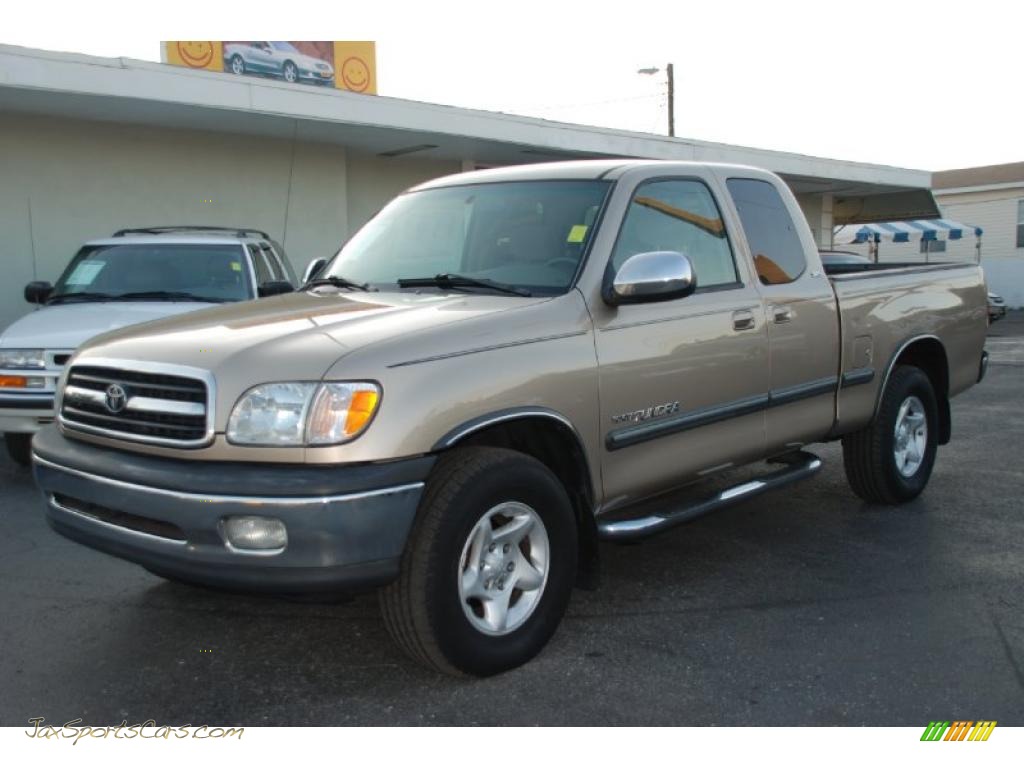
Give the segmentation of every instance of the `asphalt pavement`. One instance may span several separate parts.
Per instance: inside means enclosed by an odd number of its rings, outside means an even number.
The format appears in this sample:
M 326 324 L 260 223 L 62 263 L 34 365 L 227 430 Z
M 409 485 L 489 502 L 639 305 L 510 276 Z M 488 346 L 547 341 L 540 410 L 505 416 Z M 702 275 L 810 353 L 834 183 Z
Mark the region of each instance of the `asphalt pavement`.
M 988 346 L 994 357 L 987 379 L 953 402 L 953 443 L 941 449 L 931 483 L 921 498 L 899 509 L 864 505 L 846 486 L 838 444 L 814 447 L 827 464 L 816 478 L 706 517 L 636 546 L 602 546 L 603 584 L 596 592 L 576 591 L 567 617 L 543 655 L 521 669 L 487 680 L 445 678 L 409 663 L 391 644 L 371 594 L 343 604 L 309 604 L 229 594 L 168 583 L 136 567 L 65 540 L 48 528 L 30 474 L 0 457 L 0 725 L 28 726 L 29 718 L 102 724 L 154 720 L 162 724 L 278 725 L 429 724 L 924 725 L 931 720 L 996 720 L 1002 725 L 1024 725 L 1024 314 L 1014 313 L 993 327 Z

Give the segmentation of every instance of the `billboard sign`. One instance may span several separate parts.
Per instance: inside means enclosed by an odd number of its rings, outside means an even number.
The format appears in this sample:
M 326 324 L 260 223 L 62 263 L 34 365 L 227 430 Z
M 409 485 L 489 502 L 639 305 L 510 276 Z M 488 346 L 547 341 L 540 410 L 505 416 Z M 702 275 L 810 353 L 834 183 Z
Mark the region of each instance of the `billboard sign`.
M 375 42 L 369 41 L 164 41 L 162 59 L 165 63 L 177 66 L 242 75 L 265 77 L 287 83 L 298 83 L 331 87 L 360 93 L 377 94 L 376 75 Z

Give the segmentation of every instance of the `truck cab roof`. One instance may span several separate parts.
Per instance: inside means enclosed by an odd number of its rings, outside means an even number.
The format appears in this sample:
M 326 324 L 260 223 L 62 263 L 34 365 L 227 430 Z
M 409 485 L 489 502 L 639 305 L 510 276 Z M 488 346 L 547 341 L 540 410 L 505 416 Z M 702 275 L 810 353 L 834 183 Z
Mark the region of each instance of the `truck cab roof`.
M 629 171 L 654 167 L 670 168 L 682 173 L 688 169 L 695 173 L 700 170 L 715 169 L 764 176 L 765 170 L 737 164 L 679 161 L 671 161 L 630 158 L 575 160 L 487 169 L 451 175 L 428 181 L 415 187 L 410 192 L 433 188 L 478 183 L 553 180 L 586 180 L 601 179 L 616 180 Z

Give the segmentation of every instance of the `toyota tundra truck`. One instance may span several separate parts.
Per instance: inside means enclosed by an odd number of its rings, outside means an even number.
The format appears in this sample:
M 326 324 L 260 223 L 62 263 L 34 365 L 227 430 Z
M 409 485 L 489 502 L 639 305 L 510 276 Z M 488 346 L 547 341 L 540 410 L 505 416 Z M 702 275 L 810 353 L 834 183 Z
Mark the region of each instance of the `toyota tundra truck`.
M 385 623 L 399 646 L 416 660 L 444 672 L 485 676 L 523 664 L 543 649 L 567 609 L 573 586 L 595 586 L 600 541 L 633 541 L 811 475 L 822 466 L 809 445 L 840 439 L 848 485 L 869 504 L 904 504 L 921 494 L 952 431 L 950 401 L 985 375 L 986 288 L 978 265 L 839 265 L 826 272 L 796 199 L 777 175 L 743 166 L 605 159 L 486 170 L 429 181 L 399 196 L 369 222 L 298 292 L 157 321 L 100 336 L 79 348 L 64 370 L 57 395 L 57 420 L 33 440 L 34 471 L 52 528 L 65 536 L 174 580 L 232 589 L 297 594 L 378 590 Z

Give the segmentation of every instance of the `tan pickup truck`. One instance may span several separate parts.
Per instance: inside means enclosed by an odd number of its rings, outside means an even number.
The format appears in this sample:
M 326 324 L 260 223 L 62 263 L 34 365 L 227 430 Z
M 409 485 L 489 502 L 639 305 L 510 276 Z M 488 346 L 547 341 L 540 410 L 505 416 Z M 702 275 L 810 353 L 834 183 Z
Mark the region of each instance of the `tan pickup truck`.
M 850 266 L 827 276 L 801 211 L 785 184 L 768 172 L 739 166 L 609 160 L 539 165 L 462 174 L 423 184 L 392 201 L 298 292 L 141 325 L 97 338 L 80 349 L 66 367 L 58 396 L 58 420 L 33 441 L 34 471 L 53 527 L 63 535 L 181 581 L 282 593 L 345 592 L 378 587 L 385 621 L 399 645 L 416 659 L 444 671 L 488 675 L 519 665 L 541 651 L 565 612 L 573 585 L 594 585 L 599 541 L 636 539 L 814 473 L 822 462 L 804 446 L 841 438 L 847 477 L 854 492 L 871 503 L 897 504 L 921 494 L 951 430 L 950 398 L 979 381 L 985 371 L 986 291 L 978 265 Z

